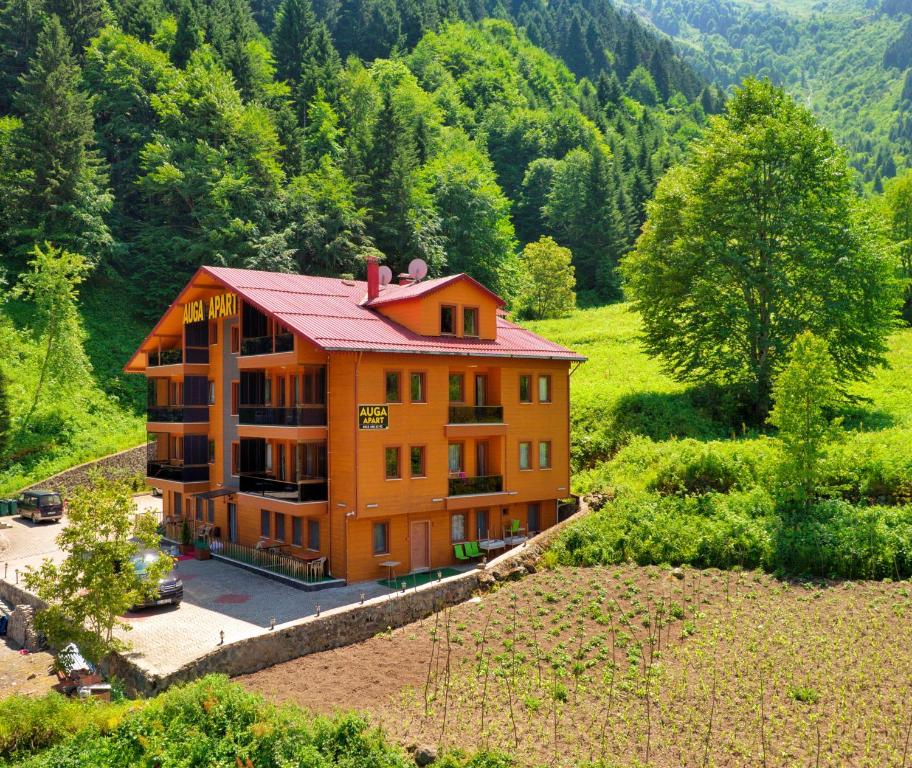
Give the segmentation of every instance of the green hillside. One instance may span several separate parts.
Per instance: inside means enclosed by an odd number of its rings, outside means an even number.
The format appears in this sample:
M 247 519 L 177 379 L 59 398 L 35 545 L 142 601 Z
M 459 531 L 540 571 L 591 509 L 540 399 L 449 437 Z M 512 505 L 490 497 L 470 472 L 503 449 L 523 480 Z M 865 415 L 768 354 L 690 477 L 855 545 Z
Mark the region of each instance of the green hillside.
M 871 2 L 867 0 L 825 0 L 821 2 L 757 2 L 746 0 L 628 0 L 627 5 L 679 43 L 679 49 L 701 74 L 720 85 L 738 84 L 746 75 L 768 76 L 810 106 L 847 149 L 852 162 L 870 188 L 880 191 L 881 179 L 893 176 L 898 168 L 912 166 L 912 61 L 910 51 L 912 8 L 902 2 Z

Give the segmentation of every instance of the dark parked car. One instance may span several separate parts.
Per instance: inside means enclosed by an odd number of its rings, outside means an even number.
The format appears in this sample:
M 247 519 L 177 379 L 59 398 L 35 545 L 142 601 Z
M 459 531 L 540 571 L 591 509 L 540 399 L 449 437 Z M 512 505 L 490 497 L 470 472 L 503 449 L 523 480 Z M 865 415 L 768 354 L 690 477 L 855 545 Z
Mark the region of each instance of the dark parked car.
M 30 518 L 33 522 L 46 521 L 56 521 L 62 518 L 64 510 L 64 504 L 59 492 L 37 490 L 23 492 L 18 500 L 18 512 L 21 518 Z
M 183 599 L 183 583 L 173 570 L 172 572 L 159 580 L 157 593 L 144 603 L 134 606 L 132 610 L 136 610 L 169 604 L 178 605 Z M 148 567 L 156 561 L 163 554 L 159 551 L 150 550 L 137 553 L 132 559 L 134 568 L 140 576 L 144 576 Z

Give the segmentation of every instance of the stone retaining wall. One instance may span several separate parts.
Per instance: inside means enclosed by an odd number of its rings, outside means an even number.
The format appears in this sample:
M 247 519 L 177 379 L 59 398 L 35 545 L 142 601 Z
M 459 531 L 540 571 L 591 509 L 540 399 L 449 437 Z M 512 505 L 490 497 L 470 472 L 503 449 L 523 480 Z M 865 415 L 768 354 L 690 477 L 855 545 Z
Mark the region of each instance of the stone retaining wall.
M 141 473 L 145 478 L 147 457 L 146 444 L 73 467 L 21 490 L 41 489 L 53 490 L 65 495 L 74 488 L 87 485 L 91 473 L 97 471 L 107 478 L 131 478 Z
M 563 528 L 585 512 L 581 511 L 530 540 L 524 545 L 508 552 L 480 568 L 410 590 L 372 599 L 361 605 L 345 606 L 279 626 L 274 630 L 222 646 L 167 675 L 152 675 L 129 660 L 129 654 L 117 656 L 105 664 L 105 672 L 122 680 L 129 691 L 144 695 L 153 695 L 177 683 L 189 681 L 210 673 L 221 673 L 233 676 L 250 673 L 303 656 L 360 642 L 388 629 L 397 628 L 426 617 L 443 608 L 466 601 L 477 591 L 487 589 L 497 582 L 517 578 L 535 571 L 542 553 Z

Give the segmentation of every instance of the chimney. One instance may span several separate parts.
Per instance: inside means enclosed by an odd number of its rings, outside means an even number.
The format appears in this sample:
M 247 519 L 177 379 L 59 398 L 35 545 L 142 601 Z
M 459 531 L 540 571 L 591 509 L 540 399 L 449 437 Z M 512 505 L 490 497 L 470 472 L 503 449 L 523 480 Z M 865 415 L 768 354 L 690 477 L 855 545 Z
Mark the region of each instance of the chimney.
M 379 296 L 380 288 L 379 266 L 376 257 L 370 255 L 367 259 L 367 281 L 368 301 L 372 301 Z

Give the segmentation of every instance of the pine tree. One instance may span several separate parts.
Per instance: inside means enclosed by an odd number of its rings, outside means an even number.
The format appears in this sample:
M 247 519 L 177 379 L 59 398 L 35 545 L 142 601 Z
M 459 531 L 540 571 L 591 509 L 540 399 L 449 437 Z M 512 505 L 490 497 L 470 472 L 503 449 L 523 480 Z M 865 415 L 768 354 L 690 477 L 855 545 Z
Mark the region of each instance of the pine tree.
M 338 76 L 342 68 L 341 60 L 333 44 L 331 35 L 326 25 L 320 21 L 313 31 L 304 53 L 300 68 L 300 78 L 295 95 L 300 110 L 306 110 L 318 91 L 323 91 L 324 97 L 331 101 L 335 100 L 338 88 Z
M 104 216 L 111 206 L 111 197 L 105 188 L 106 177 L 95 149 L 91 100 L 81 88 L 81 74 L 62 26 L 56 16 L 51 16 L 40 36 L 27 73 L 21 79 L 15 105 L 22 117 L 22 127 L 18 137 L 17 155 L 29 170 L 23 191 L 25 231 L 19 234 L 19 245 L 30 248 L 32 243 L 46 240 L 81 253 L 92 263 L 97 261 L 113 244 Z
M 276 15 L 275 24 L 272 36 L 272 44 L 276 68 L 277 79 L 289 81 L 294 87 L 300 83 L 305 54 L 312 43 L 317 24 L 310 0 L 283 0 Z
M 28 62 L 34 52 L 38 36 L 45 19 L 45 7 L 44 0 L 7 0 L 0 11 L 0 113 L 8 113 L 12 105 L 12 100 L 20 78 L 27 69 Z
M 177 28 L 174 41 L 170 51 L 170 57 L 175 66 L 185 67 L 193 52 L 202 43 L 204 35 L 200 22 L 192 3 L 188 0 L 183 0 L 177 22 Z
M 47 12 L 58 17 L 77 57 L 81 60 L 85 48 L 104 26 L 114 20 L 106 0 L 47 0 Z

